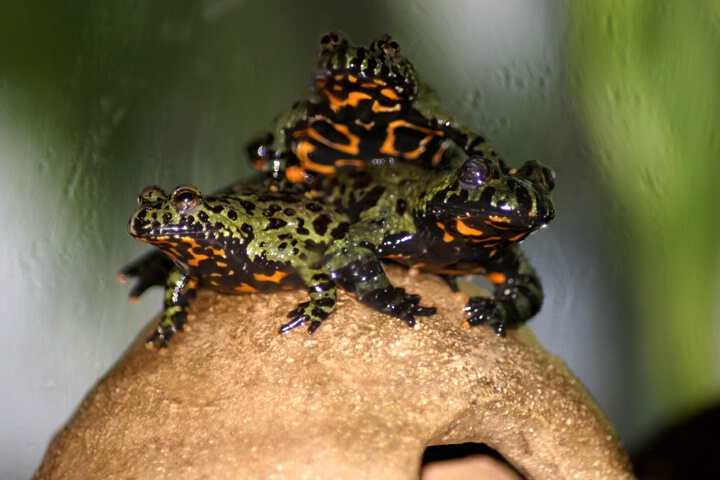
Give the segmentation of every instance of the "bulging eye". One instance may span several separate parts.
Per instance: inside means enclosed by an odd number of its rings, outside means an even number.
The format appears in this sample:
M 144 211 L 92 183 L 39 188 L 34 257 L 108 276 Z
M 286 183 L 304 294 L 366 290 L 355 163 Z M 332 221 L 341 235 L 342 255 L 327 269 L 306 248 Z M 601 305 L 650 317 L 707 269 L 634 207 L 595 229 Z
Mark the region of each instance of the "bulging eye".
M 396 60 L 400 55 L 400 46 L 398 42 L 391 37 L 389 37 L 381 44 L 384 54 L 391 58 Z
M 164 191 L 159 187 L 155 185 L 144 188 L 137 200 L 138 205 L 143 205 L 153 203 L 160 201 L 164 201 L 166 199 L 166 195 Z
M 322 36 L 320 43 L 321 49 L 325 49 L 331 47 L 332 45 L 333 44 L 337 42 L 337 34 L 334 32 L 329 32 Z
M 460 169 L 458 179 L 462 186 L 466 188 L 476 188 L 480 186 L 489 179 L 492 172 L 492 169 L 488 161 L 478 156 L 473 156 L 468 158 Z
M 341 41 L 345 39 L 344 33 L 337 31 L 332 31 L 327 33 L 321 38 L 320 43 L 320 53 L 322 54 L 326 52 L 335 48 Z
M 201 199 L 200 192 L 192 186 L 182 186 L 175 189 L 171 196 L 171 200 L 176 210 L 181 213 L 185 213 L 198 207 L 201 203 Z
M 542 167 L 542 176 L 545 184 L 550 191 L 554 190 L 555 182 L 555 174 L 553 170 L 547 167 Z
M 544 185 L 549 191 L 552 191 L 555 185 L 555 175 L 553 170 L 544 166 L 534 159 L 525 163 L 515 174 L 517 177 L 527 179 L 533 182 Z

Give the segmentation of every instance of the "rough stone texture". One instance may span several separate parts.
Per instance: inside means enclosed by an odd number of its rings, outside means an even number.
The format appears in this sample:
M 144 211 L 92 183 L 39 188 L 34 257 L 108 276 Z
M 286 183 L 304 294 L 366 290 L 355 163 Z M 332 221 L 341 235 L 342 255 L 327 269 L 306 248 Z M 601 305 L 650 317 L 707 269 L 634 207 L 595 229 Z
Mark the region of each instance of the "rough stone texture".
M 437 276 L 408 277 L 403 269 L 390 269 L 395 283 L 423 296 L 423 305 L 436 304 L 439 314 L 421 321 L 416 329 L 365 308 L 341 292 L 338 310 L 311 338 L 300 329 L 280 337 L 273 334 L 289 310 L 306 297 L 302 291 L 264 295 L 223 296 L 207 291 L 201 292 L 194 306 L 195 319 L 190 333 L 177 335 L 166 352 L 148 351 L 143 346 L 145 331 L 127 354 L 88 395 L 70 422 L 54 439 L 35 478 L 133 479 L 358 478 L 389 479 L 419 479 L 422 454 L 428 445 L 474 442 L 491 445 L 528 479 L 612 479 L 633 478 L 627 457 L 597 406 L 561 361 L 542 350 L 526 328 L 512 332 L 505 338 L 497 338 L 488 328 L 462 329 L 461 303 Z

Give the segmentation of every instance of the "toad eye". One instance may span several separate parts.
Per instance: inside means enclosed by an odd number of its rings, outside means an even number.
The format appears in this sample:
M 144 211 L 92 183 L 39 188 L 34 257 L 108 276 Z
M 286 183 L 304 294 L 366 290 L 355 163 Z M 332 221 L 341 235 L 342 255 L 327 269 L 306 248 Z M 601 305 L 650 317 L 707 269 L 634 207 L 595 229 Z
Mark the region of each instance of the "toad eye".
M 459 172 L 458 179 L 461 185 L 466 188 L 478 188 L 491 177 L 492 170 L 487 160 L 477 156 L 473 156 L 466 160 Z
M 200 192 L 193 187 L 187 186 L 180 186 L 172 194 L 171 201 L 176 210 L 180 213 L 185 213 L 198 207 L 201 203 Z
M 320 43 L 321 52 L 322 51 L 332 48 L 337 42 L 338 38 L 337 34 L 334 32 L 329 32 L 322 37 Z
M 137 200 L 138 205 L 144 205 L 160 201 L 164 201 L 166 198 L 166 193 L 159 187 L 154 185 L 145 188 L 141 193 Z
M 383 42 L 382 45 L 383 52 L 389 57 L 395 59 L 400 56 L 400 47 L 398 42 L 392 38 L 389 38 Z
M 547 186 L 548 190 L 553 191 L 555 184 L 555 174 L 553 170 L 547 167 L 543 167 L 541 171 L 542 173 L 542 177 L 546 186 Z
M 543 166 L 537 160 L 532 160 L 526 162 L 523 166 L 519 168 L 515 174 L 520 178 L 529 180 L 545 187 L 550 191 L 552 191 L 555 185 L 555 173 L 551 168 Z
M 344 47 L 348 44 L 348 40 L 344 33 L 339 31 L 332 31 L 327 33 L 321 38 L 320 43 L 320 54 L 322 55 L 337 48 L 342 48 L 338 46 L 342 43 Z

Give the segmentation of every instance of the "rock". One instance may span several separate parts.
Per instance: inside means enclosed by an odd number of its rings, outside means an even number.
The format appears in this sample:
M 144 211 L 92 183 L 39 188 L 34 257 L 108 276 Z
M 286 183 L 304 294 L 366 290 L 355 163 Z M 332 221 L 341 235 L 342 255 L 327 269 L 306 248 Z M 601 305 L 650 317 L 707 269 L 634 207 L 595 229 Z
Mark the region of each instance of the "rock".
M 194 316 L 190 332 L 176 335 L 166 352 L 149 351 L 142 345 L 151 328 L 143 333 L 113 369 L 90 392 L 66 427 L 55 437 L 35 478 L 42 480 L 72 478 L 81 472 L 84 479 L 133 478 L 169 479 L 328 478 L 418 479 L 423 453 L 427 446 L 471 442 L 488 444 L 528 479 L 612 479 L 633 478 L 627 456 L 600 410 L 562 362 L 543 350 L 525 327 L 509 333 L 506 338 L 497 338 L 489 328 L 462 329 L 461 303 L 438 276 L 408 276 L 405 270 L 393 267 L 388 271 L 395 284 L 422 295 L 422 304 L 438 306 L 438 315 L 421 319 L 413 330 L 397 319 L 373 312 L 341 292 L 337 311 L 310 337 L 301 328 L 279 337 L 273 333 L 296 303 L 306 298 L 304 291 L 232 296 L 202 290 L 193 306 Z

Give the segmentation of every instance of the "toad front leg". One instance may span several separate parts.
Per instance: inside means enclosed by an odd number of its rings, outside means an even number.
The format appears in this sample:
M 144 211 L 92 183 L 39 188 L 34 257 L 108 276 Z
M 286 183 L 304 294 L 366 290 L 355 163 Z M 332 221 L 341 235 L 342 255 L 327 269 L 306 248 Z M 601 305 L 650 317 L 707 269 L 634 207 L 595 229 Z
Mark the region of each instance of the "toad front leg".
M 475 296 L 470 298 L 464 309 L 468 317 L 465 326 L 490 325 L 498 336 L 505 336 L 507 329 L 516 327 L 524 323 L 538 313 L 542 305 L 543 299 L 543 293 L 540 281 L 533 268 L 525 258 L 517 249 L 513 248 L 511 252 L 503 256 L 502 260 L 489 266 L 485 275 L 495 286 L 493 297 L 485 297 Z M 454 290 L 458 290 L 454 276 L 443 276 Z
M 318 268 L 313 270 L 304 270 L 299 273 L 308 286 L 308 292 L 310 297 L 310 301 L 300 303 L 297 308 L 288 313 L 288 317 L 291 321 L 283 325 L 278 330 L 279 334 L 285 333 L 309 321 L 308 334 L 312 334 L 330 314 L 334 311 L 336 304 L 336 288 L 334 283 L 332 282 L 329 274 Z
M 138 258 L 121 269 L 117 276 L 117 280 L 121 283 L 125 283 L 132 279 L 136 279 L 135 283 L 131 289 L 129 296 L 131 302 L 136 302 L 143 293 L 151 287 L 165 285 L 169 274 L 174 266 L 172 259 L 160 251 L 153 250 Z
M 179 268 L 174 267 L 171 271 L 167 278 L 166 287 L 164 295 L 164 307 L 161 320 L 157 327 L 155 332 L 148 338 L 147 343 L 148 346 L 160 349 L 167 348 L 169 342 L 173 335 L 178 331 L 184 331 L 188 318 L 188 308 L 189 302 L 195 298 L 198 286 L 198 282 L 182 272 Z

